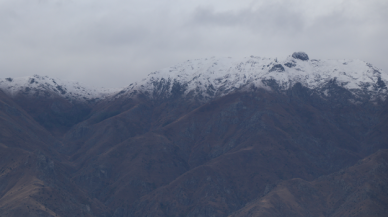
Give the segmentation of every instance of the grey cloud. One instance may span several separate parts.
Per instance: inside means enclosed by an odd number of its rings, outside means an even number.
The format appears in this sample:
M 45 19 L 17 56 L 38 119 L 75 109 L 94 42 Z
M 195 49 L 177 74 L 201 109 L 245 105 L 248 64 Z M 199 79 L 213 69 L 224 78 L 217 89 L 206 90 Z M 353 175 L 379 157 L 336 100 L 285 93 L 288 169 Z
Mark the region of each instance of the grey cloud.
M 383 40 L 371 40 L 370 36 L 386 35 L 387 28 L 386 24 L 387 16 L 383 11 L 387 3 L 372 2 L 362 11 L 368 16 L 364 17 L 347 13 L 352 2 L 345 1 L 342 8 L 322 16 L 316 17 L 312 20 L 282 2 L 278 3 L 266 4 L 258 9 L 254 10 L 248 8 L 238 11 L 215 12 L 213 8 L 197 8 L 190 25 L 205 27 L 209 29 L 224 28 L 244 28 L 250 31 L 259 38 L 271 43 L 275 40 L 285 48 L 281 50 L 293 48 L 295 49 L 302 48 L 316 53 L 318 57 L 339 58 L 366 58 L 368 53 L 373 53 L 376 59 L 386 51 L 377 47 L 382 45 Z M 367 36 L 371 25 L 377 25 L 379 30 Z M 379 64 L 385 65 L 384 68 L 388 68 L 384 62 L 379 61 Z
M 146 29 L 142 27 L 121 26 L 101 25 L 91 27 L 85 36 L 85 40 L 92 40 L 94 44 L 111 46 L 120 46 L 133 44 L 138 43 L 142 41 L 150 35 L 150 32 Z
M 201 7 L 197 8 L 193 16 L 192 23 L 199 25 L 224 26 L 229 27 L 245 27 L 257 32 L 288 32 L 299 31 L 303 29 L 304 23 L 302 16 L 295 12 L 288 9 L 286 4 L 275 4 L 273 3 L 262 6 L 258 9 L 252 9 L 248 8 L 237 11 L 215 12 L 214 8 L 207 8 Z
M 77 1 L 63 0 L 49 1 L 27 0 L 5 0 L 0 3 L 0 77 L 11 77 L 32 75 L 33 73 L 74 80 L 99 86 L 114 87 L 124 86 L 140 79 L 150 72 L 165 67 L 193 58 L 205 58 L 211 56 L 245 56 L 254 55 L 283 58 L 295 51 L 304 50 L 312 58 L 354 58 L 366 60 L 388 72 L 388 63 L 385 59 L 387 49 L 388 27 L 386 23 L 388 16 L 386 12 L 387 1 L 376 1 L 346 0 L 334 10 L 311 17 L 306 15 L 306 9 L 297 4 L 305 1 L 262 1 L 256 8 L 242 2 L 240 7 L 220 10 L 218 6 L 227 4 L 223 1 L 204 1 L 200 4 L 191 3 L 190 7 L 183 3 L 171 0 L 153 1 L 155 0 L 135 1 L 113 0 L 108 2 L 101 0 L 83 0 Z M 355 8 L 355 2 L 361 4 L 362 8 Z

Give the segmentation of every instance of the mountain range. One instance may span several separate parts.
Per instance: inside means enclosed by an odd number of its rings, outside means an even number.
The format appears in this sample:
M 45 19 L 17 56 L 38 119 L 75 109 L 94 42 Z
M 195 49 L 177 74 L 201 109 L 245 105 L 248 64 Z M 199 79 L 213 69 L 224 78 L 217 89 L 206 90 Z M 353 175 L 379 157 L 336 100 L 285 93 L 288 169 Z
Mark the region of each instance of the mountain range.
M 301 52 L 295 52 L 284 60 L 251 56 L 246 58 L 211 58 L 191 60 L 151 73 L 142 80 L 121 89 L 92 89 L 78 83 L 36 75 L 29 77 L 0 79 L 0 216 L 189 216 L 385 216 L 388 211 L 388 117 L 387 90 L 388 74 L 369 63 L 359 60 L 316 60 Z

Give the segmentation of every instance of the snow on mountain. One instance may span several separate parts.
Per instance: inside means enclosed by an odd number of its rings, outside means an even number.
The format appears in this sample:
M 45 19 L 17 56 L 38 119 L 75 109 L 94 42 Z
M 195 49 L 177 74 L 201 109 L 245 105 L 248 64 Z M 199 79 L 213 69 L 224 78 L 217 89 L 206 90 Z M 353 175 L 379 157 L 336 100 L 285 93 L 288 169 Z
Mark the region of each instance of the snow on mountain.
M 307 54 L 301 52 L 297 52 L 280 62 L 276 59 L 251 56 L 242 59 L 226 58 L 212 58 L 189 60 L 180 64 L 151 73 L 144 79 L 140 82 L 131 84 L 117 95 L 131 95 L 141 92 L 149 95 L 152 97 L 167 96 L 177 93 L 181 93 L 185 95 L 200 96 L 200 98 L 207 99 L 225 95 L 235 90 L 251 86 L 268 88 L 269 81 L 276 81 L 277 85 L 280 90 L 286 90 L 299 82 L 304 86 L 314 90 L 323 92 L 328 83 L 332 82 L 344 88 L 357 95 L 361 93 L 369 95 L 371 99 L 378 97 L 385 99 L 387 92 L 386 84 L 388 81 L 388 74 L 366 62 L 359 60 L 310 60 Z
M 99 100 L 109 97 L 129 97 L 141 92 L 152 98 L 161 97 L 168 97 L 179 94 L 204 100 L 211 99 L 215 97 L 222 96 L 237 90 L 245 90 L 253 87 L 271 89 L 276 88 L 281 91 L 285 91 L 298 82 L 324 96 L 330 96 L 330 91 L 327 84 L 335 84 L 348 90 L 357 98 L 365 97 L 369 100 L 381 99 L 385 100 L 388 92 L 386 85 L 388 81 L 388 74 L 366 62 L 359 60 L 321 60 L 309 59 L 308 55 L 302 52 L 297 52 L 282 61 L 275 59 L 252 56 L 238 59 L 229 57 L 223 58 L 210 58 L 191 60 L 151 73 L 140 82 L 131 84 L 119 92 L 119 89 L 98 89 L 86 88 L 75 82 L 63 81 L 45 76 L 36 75 L 28 77 L 0 79 L 0 89 L 12 96 L 22 93 L 23 94 L 41 96 L 60 96 L 72 100 L 90 101 Z
M 33 76 L 28 77 L 10 78 L 0 79 L 0 89 L 10 96 L 15 96 L 19 94 L 38 96 L 53 97 L 58 96 L 63 97 L 70 100 L 77 100 L 82 101 L 99 100 L 107 97 L 118 91 L 114 89 L 98 89 L 86 88 L 78 83 L 79 82 L 64 81 L 57 79 L 50 78 L 46 76 L 33 75 Z

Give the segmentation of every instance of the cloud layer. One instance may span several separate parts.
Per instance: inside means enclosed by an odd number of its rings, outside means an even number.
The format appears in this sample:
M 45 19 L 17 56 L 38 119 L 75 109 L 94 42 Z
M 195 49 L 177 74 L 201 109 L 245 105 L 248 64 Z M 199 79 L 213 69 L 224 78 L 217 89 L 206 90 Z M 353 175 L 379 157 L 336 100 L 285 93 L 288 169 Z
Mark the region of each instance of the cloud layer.
M 38 74 L 78 81 L 90 85 L 110 87 L 118 87 L 125 86 L 144 77 L 148 73 L 188 59 L 216 56 L 247 56 L 251 55 L 284 58 L 293 52 L 301 50 L 307 52 L 311 58 L 361 59 L 370 62 L 388 73 L 388 63 L 385 59 L 387 55 L 388 22 L 388 2 L 384 0 L 329 0 L 320 2 L 303 0 L 245 1 L 219 0 L 190 2 L 179 0 L 109 0 L 0 0 L 0 77 L 14 77 Z

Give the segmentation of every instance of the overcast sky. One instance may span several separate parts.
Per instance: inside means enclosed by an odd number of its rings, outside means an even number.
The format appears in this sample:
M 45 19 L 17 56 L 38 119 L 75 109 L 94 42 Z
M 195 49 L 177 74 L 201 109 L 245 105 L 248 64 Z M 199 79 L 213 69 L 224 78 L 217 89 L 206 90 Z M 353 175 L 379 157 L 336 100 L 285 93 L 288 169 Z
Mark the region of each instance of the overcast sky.
M 235 57 L 249 56 L 276 57 L 280 60 L 297 51 L 305 51 L 312 59 L 361 59 L 369 62 L 388 73 L 388 0 L 250 0 L 198 0 L 194 1 L 170 0 L 0 0 L 0 77 L 18 77 L 36 74 L 76 81 L 89 85 L 109 87 L 122 87 L 139 80 L 150 72 L 176 64 L 189 59 L 230 56 Z

